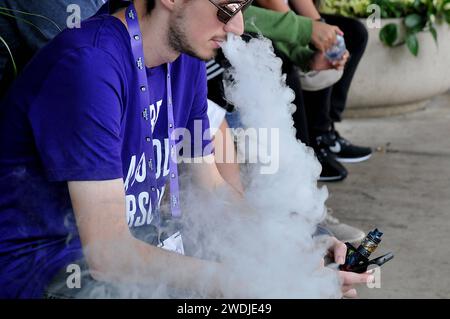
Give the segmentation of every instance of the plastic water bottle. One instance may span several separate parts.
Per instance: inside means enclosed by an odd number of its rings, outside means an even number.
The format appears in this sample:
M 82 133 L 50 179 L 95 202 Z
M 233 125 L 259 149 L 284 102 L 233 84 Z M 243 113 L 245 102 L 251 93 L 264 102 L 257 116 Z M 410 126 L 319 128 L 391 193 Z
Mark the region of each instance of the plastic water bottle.
M 325 52 L 325 56 L 329 59 L 327 60 L 333 61 L 340 60 L 346 51 L 346 47 L 344 38 L 340 35 L 336 35 L 336 43 L 332 48 Z

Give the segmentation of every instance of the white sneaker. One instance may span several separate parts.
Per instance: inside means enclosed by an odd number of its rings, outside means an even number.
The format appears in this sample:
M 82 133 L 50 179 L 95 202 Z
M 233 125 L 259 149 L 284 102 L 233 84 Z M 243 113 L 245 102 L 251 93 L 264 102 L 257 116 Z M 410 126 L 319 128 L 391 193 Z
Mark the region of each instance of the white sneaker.
M 346 224 L 340 222 L 336 217 L 332 216 L 332 209 L 327 207 L 327 214 L 324 221 L 320 225 L 324 227 L 330 231 L 339 241 L 353 243 L 358 243 L 364 238 L 366 234 L 361 230 Z

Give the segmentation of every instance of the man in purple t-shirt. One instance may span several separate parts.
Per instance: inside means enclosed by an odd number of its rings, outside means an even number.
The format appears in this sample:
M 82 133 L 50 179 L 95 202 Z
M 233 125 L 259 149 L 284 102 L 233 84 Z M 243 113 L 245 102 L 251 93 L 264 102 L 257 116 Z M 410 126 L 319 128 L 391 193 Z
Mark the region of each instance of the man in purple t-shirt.
M 136 230 L 153 224 L 155 216 L 152 212 L 149 180 L 151 155 L 147 143 L 153 143 L 158 206 L 164 192 L 169 173 L 169 148 L 166 75 L 166 63 L 171 63 L 174 126 L 194 132 L 194 123 L 200 121 L 202 135 L 208 128 L 206 90 L 206 69 L 203 60 L 211 58 L 229 31 L 238 35 L 243 32 L 242 13 L 238 13 L 225 23 L 217 19 L 218 8 L 208 1 L 135 1 L 144 47 L 144 58 L 148 82 L 149 106 L 139 105 L 138 70 L 135 66 L 125 14 L 126 4 L 111 14 L 100 14 L 84 22 L 80 29 L 65 30 L 37 54 L 14 85 L 1 105 L 0 126 L 0 261 L 0 297 L 41 297 L 52 278 L 69 264 L 80 259 L 85 260 L 93 277 L 119 277 L 123 280 L 133 276 L 130 259 L 134 260 L 132 266 L 143 278 L 156 279 L 162 266 L 170 264 L 173 271 L 182 264 L 185 284 L 193 289 L 204 271 L 202 262 L 154 247 L 132 236 Z M 224 184 L 212 161 L 203 161 L 201 170 L 208 174 L 211 185 Z M 203 140 L 200 149 L 192 144 L 190 156 L 211 157 L 210 140 Z M 130 251 L 118 253 L 114 250 L 118 241 Z M 149 238 L 150 243 L 159 244 Z
M 110 14 L 100 14 L 84 22 L 81 29 L 65 30 L 36 55 L 12 87 L 0 108 L 0 297 L 5 298 L 73 297 L 74 290 L 58 289 L 58 284 L 66 286 L 67 271 L 76 271 L 76 261 L 82 261 L 93 280 L 89 281 L 94 286 L 103 282 L 151 283 L 161 280 L 180 290 L 201 291 L 212 296 L 222 294 L 221 287 L 230 287 L 229 278 L 221 265 L 181 255 L 152 245 L 160 243 L 160 238 L 141 240 L 132 235 L 142 227 L 151 226 L 156 214 L 151 208 L 151 191 L 157 192 L 157 207 L 169 178 L 169 148 L 172 144 L 167 128 L 173 125 L 195 133 L 194 125 L 199 122 L 201 134 L 208 129 L 205 65 L 203 61 L 213 57 L 227 33 L 241 34 L 243 30 L 241 7 L 246 1 L 221 2 L 214 0 L 135 0 L 136 13 L 142 35 L 130 34 L 125 8 L 118 8 Z M 206 138 L 198 148 L 194 139 L 189 155 L 207 158 L 195 169 L 209 178 L 203 179 L 206 188 L 228 187 L 217 171 L 209 142 Z M 133 40 L 143 42 L 144 61 L 134 59 Z M 172 236 L 166 247 L 179 252 L 179 236 Z M 336 260 L 345 256 L 345 245 L 339 243 L 334 251 Z M 167 63 L 171 63 L 171 100 L 167 84 Z M 149 86 L 142 88 L 138 80 L 144 68 Z M 140 105 L 142 93 L 148 94 L 148 105 Z M 173 124 L 168 121 L 171 117 L 170 99 L 173 103 Z M 345 281 L 347 287 L 363 277 Z M 61 271 L 66 275 L 59 281 L 54 279 Z M 152 176 L 156 176 L 156 188 L 152 186 Z M 238 297 L 246 293 L 235 288 Z

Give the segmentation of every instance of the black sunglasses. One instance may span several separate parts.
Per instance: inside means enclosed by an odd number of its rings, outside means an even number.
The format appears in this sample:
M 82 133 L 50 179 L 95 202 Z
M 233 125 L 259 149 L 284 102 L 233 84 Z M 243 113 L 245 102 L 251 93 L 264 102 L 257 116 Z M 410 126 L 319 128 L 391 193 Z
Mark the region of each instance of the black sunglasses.
M 227 24 L 239 11 L 244 10 L 251 4 L 253 0 L 209 0 L 213 5 L 217 7 L 218 10 L 217 15 L 218 18 L 222 23 Z

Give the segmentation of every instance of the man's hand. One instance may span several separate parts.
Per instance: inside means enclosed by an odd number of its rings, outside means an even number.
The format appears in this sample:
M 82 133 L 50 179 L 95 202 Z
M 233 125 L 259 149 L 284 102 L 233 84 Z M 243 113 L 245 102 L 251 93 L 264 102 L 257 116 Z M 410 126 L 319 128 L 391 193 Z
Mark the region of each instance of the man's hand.
M 339 271 L 339 276 L 341 280 L 341 289 L 343 296 L 347 298 L 353 298 L 357 297 L 357 292 L 353 285 L 358 284 L 366 283 L 374 281 L 374 277 L 368 272 L 361 274 L 351 272 Z M 344 243 L 339 241 L 333 237 L 332 240 L 332 245 L 329 250 L 329 254 L 333 257 L 334 261 L 339 265 L 343 265 L 345 263 L 345 259 L 347 248 Z
M 332 67 L 337 70 L 343 70 L 350 56 L 350 54 L 348 50 L 347 49 L 341 58 L 341 59 L 331 62 Z
M 311 69 L 316 71 L 334 69 L 338 70 L 342 70 L 347 62 L 350 55 L 348 50 L 346 50 L 346 51 L 340 60 L 338 60 L 331 62 L 327 59 L 324 53 L 320 52 L 316 52 L 313 57 L 310 66 Z
M 341 290 L 344 298 L 357 298 L 357 292 L 353 285 L 358 284 L 362 284 L 371 283 L 375 280 L 373 276 L 370 271 L 362 274 L 351 272 L 339 271 L 339 276 L 341 280 L 341 286 L 342 284 Z
M 336 42 L 336 34 L 343 35 L 345 34 L 336 26 L 330 25 L 322 22 L 316 21 L 312 21 L 312 29 L 311 42 L 317 50 L 321 52 L 325 52 L 330 49 Z

